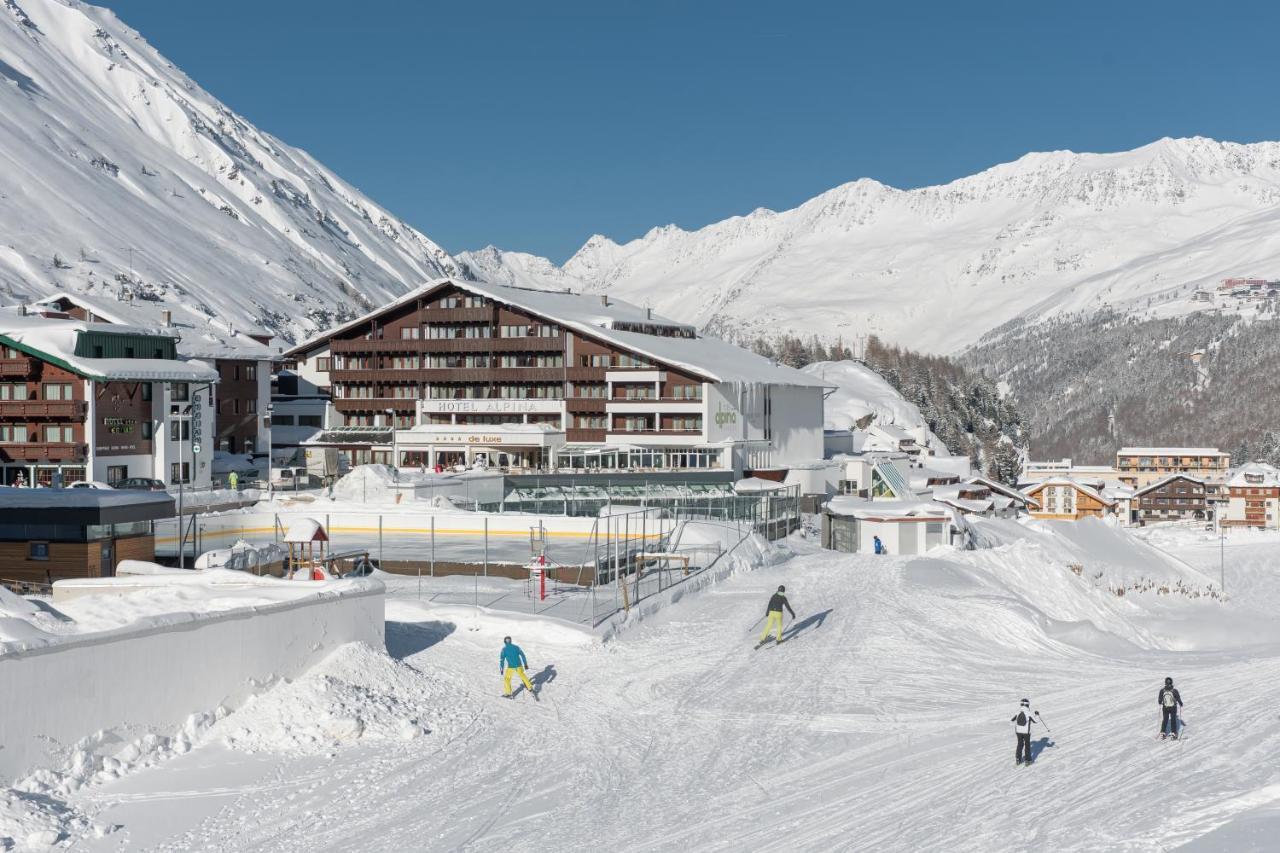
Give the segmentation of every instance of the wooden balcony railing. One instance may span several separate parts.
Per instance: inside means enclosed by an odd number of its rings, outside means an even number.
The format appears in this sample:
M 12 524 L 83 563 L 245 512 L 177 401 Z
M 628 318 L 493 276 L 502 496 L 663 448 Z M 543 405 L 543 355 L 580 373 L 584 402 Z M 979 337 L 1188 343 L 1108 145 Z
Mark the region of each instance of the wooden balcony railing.
M 0 444 L 0 460 L 9 461 L 84 462 L 88 447 L 83 443 L 45 442 L 26 442 L 24 443 Z
M 87 404 L 83 401 L 55 401 L 29 400 L 27 401 L 0 401 L 0 418 L 8 419 L 21 418 L 50 419 L 83 419 L 87 411 Z

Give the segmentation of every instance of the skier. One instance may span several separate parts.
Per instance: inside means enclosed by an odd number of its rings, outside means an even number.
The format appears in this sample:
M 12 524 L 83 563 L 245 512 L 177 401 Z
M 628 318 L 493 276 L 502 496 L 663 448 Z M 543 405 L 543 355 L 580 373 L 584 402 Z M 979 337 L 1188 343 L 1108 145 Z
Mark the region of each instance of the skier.
M 1179 737 L 1178 726 L 1178 708 L 1183 705 L 1179 692 L 1173 686 L 1173 681 L 1172 677 L 1166 677 L 1163 688 L 1158 692 L 1158 703 L 1162 709 L 1161 740 L 1171 736 L 1174 740 Z
M 1032 761 L 1030 746 L 1030 737 L 1031 725 L 1037 722 L 1030 708 L 1030 701 L 1025 698 L 1021 700 L 1019 711 L 1010 720 L 1014 724 L 1017 741 L 1015 752 L 1016 765 L 1029 765 Z
M 793 620 L 797 617 L 790 606 L 785 593 L 785 586 L 780 584 L 776 593 L 772 595 L 768 603 L 766 614 L 767 618 L 765 628 L 756 647 L 764 645 L 771 630 L 776 629 L 776 643 L 782 643 L 783 625 L 782 611 L 784 607 L 790 613 Z
M 500 653 L 500 672 L 504 677 L 504 698 L 512 698 L 511 681 L 513 673 L 519 676 L 521 681 L 529 692 L 536 697 L 533 687 L 525 673 L 527 660 L 521 648 L 513 643 L 511 637 L 507 635 L 504 639 L 504 645 Z
M 873 541 L 874 553 L 877 555 L 881 555 L 885 553 L 885 549 L 881 540 L 878 536 L 873 536 Z

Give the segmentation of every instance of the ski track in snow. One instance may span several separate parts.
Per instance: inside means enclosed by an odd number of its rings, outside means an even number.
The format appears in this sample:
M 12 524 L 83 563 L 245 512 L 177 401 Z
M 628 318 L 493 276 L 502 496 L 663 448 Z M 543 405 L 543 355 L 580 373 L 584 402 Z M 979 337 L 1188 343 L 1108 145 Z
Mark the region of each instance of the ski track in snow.
M 81 842 L 75 849 L 292 851 L 297 850 L 623 851 L 850 850 L 1153 850 L 1188 842 L 1249 811 L 1280 802 L 1280 726 L 1274 696 L 1280 667 L 1273 651 L 1236 654 L 1135 650 L 1123 656 L 1103 657 L 1032 631 L 1034 621 L 1008 597 L 918 586 L 906 571 L 911 558 L 848 557 L 819 552 L 738 576 L 667 609 L 602 647 L 526 647 L 532 678 L 552 663 L 556 671 L 536 703 L 522 690 L 515 701 L 501 699 L 493 644 L 458 630 L 405 661 L 452 686 L 461 726 L 401 743 L 364 741 L 317 756 L 244 756 L 212 742 L 160 767 L 88 790 L 74 803 L 95 819 L 123 825 L 105 840 Z M 764 601 L 778 582 L 786 582 L 801 623 L 829 609 L 781 647 L 753 651 Z M 1025 694 L 1054 730 L 1033 729 L 1033 744 L 1045 739 L 1033 768 L 1015 768 L 1010 717 Z M 1155 693 L 1165 674 L 1174 675 L 1187 703 L 1188 740 L 1160 743 Z M 1209 565 L 1210 549 L 1187 547 L 1192 563 Z M 1273 542 L 1256 551 L 1259 566 L 1280 550 Z M 1251 581 L 1258 596 L 1269 580 L 1255 571 Z

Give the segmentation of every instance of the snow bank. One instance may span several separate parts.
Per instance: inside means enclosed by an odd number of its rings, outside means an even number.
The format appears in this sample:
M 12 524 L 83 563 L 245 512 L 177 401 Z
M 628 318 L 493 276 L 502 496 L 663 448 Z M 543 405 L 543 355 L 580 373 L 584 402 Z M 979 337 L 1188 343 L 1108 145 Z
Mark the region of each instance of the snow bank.
M 363 643 L 352 643 L 336 650 L 301 677 L 247 700 L 243 707 L 213 725 L 204 735 L 203 742 L 219 742 L 229 748 L 252 753 L 320 754 L 359 740 L 407 741 L 431 733 L 450 735 L 466 723 L 459 711 L 456 686 L 443 679 L 426 674 Z
M 128 584 L 154 584 L 154 589 L 131 595 L 83 597 L 57 605 L 75 621 L 58 636 L 41 629 L 40 635 L 0 645 L 0 743 L 0 778 L 15 779 L 41 768 L 63 768 L 76 779 L 89 778 L 107 763 L 100 747 L 169 735 L 190 716 L 237 705 L 268 683 L 295 677 L 341 644 L 360 641 L 379 648 L 383 645 L 383 585 L 373 580 L 352 580 L 313 584 L 254 577 L 237 572 L 200 572 L 191 576 L 140 576 L 126 580 Z M 257 589 L 210 589 L 210 575 L 253 581 Z

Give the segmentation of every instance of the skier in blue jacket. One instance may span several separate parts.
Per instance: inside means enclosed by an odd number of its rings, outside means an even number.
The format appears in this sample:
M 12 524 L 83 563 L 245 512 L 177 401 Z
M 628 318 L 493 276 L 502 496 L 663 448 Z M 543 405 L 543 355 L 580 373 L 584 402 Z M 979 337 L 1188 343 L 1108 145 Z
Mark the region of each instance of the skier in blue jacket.
M 533 686 L 526 675 L 527 660 L 521 648 L 513 643 L 511 637 L 504 637 L 504 645 L 500 652 L 500 672 L 503 676 L 504 692 L 504 697 L 512 698 L 511 681 L 513 673 L 519 676 L 521 681 L 529 692 L 536 697 Z

